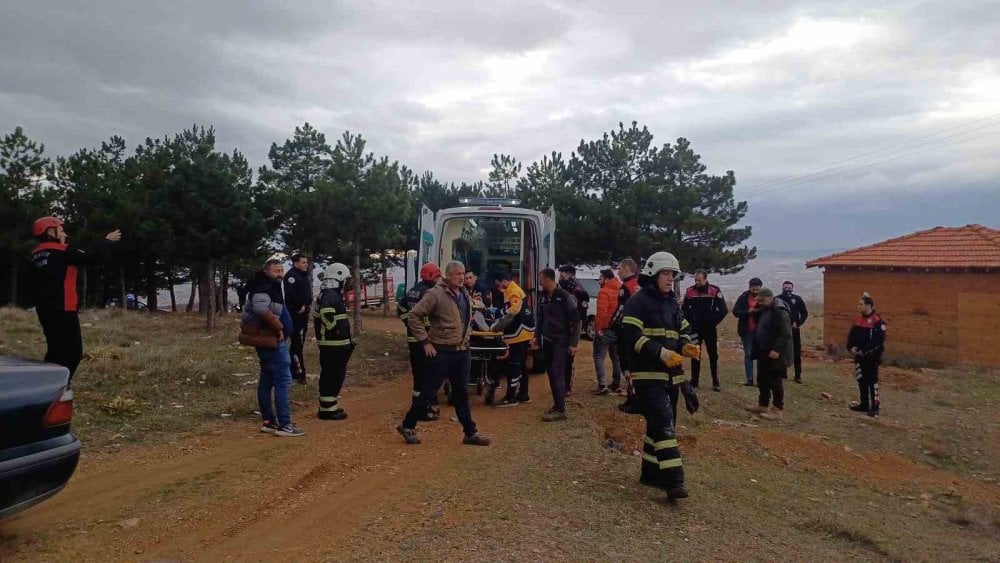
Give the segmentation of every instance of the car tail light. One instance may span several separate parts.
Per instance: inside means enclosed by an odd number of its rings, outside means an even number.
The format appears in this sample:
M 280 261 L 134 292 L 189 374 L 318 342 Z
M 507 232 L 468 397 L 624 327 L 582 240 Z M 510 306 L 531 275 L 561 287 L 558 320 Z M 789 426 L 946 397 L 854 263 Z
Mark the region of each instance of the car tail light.
M 62 387 L 53 402 L 49 407 L 43 420 L 43 426 L 47 428 L 69 424 L 71 422 L 73 413 L 73 391 L 68 387 Z

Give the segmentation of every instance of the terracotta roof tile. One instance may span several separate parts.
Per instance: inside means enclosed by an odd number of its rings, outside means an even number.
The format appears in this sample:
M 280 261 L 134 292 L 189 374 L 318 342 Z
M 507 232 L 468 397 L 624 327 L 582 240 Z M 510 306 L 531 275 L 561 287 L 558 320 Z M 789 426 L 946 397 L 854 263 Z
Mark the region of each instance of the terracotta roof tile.
M 980 225 L 968 225 L 963 227 L 938 227 L 855 249 L 812 260 L 806 263 L 807 267 L 847 266 L 852 267 L 886 267 L 948 269 L 1000 269 L 1000 231 Z

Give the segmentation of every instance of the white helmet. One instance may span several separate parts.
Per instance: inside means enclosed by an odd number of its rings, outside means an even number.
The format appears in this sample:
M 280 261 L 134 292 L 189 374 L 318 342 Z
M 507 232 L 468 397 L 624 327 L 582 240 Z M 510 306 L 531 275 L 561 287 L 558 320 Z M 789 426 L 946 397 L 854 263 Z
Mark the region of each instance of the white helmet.
M 320 276 L 320 279 L 324 281 L 333 281 L 342 283 L 350 277 L 350 271 L 348 267 L 341 263 L 333 263 L 324 270 Z
M 664 270 L 674 271 L 675 275 L 680 274 L 681 270 L 678 261 L 674 255 L 668 252 L 662 251 L 653 254 L 644 261 L 641 272 L 644 276 L 654 277 Z

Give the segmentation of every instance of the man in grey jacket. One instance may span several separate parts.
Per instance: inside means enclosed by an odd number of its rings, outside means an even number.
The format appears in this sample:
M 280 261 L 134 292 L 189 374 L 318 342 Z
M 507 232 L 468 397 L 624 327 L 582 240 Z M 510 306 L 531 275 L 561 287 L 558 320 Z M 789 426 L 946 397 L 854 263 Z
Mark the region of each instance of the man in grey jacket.
M 468 395 L 471 360 L 469 346 L 472 315 L 472 301 L 464 286 L 465 269 L 461 262 L 453 261 L 446 265 L 444 275 L 409 312 L 407 324 L 413 336 L 421 345 L 430 362 L 429 374 L 418 396 L 413 398 L 410 409 L 402 423 L 396 428 L 408 444 L 419 444 L 420 440 L 415 429 L 419 418 L 427 413 L 433 397 L 441 387 L 444 379 L 448 378 L 454 393 L 454 406 L 465 435 L 463 443 L 469 445 L 489 446 L 491 439 L 478 433 L 476 425 L 472 418 Z

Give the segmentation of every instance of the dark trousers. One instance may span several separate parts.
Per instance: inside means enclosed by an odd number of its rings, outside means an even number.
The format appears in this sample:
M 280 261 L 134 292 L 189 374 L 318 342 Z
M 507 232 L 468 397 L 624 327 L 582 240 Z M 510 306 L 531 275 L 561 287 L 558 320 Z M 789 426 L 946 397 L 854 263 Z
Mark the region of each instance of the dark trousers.
M 418 396 L 413 398 L 410 409 L 403 422 L 403 428 L 414 429 L 419 418 L 425 414 L 431 405 L 432 398 L 436 396 L 443 382 L 447 379 L 452 389 L 456 415 L 466 436 L 474 436 L 477 432 L 477 427 L 472 418 L 468 392 L 471 363 L 471 355 L 469 350 L 448 350 L 438 349 L 435 357 L 430 359 L 430 369 Z
M 525 364 L 529 342 L 516 343 L 509 346 L 509 354 L 506 361 L 508 383 L 506 397 L 507 400 L 511 400 L 522 399 L 528 397 L 528 377 L 525 371 Z
M 792 328 L 793 342 L 794 376 L 796 380 L 801 380 L 802 373 L 801 350 L 801 336 L 799 328 Z
M 878 411 L 880 407 L 879 384 L 878 380 L 879 372 L 879 362 L 871 359 L 864 359 L 855 361 L 855 376 L 858 382 L 860 398 L 860 406 L 865 409 L 871 411 Z
M 300 314 L 296 312 L 292 314 L 293 327 L 293 331 L 289 339 L 290 340 L 289 351 L 292 363 L 292 372 L 293 378 L 301 381 L 305 381 L 306 373 L 303 351 L 304 343 L 308 326 L 309 313 L 307 308 L 307 312 Z
M 346 377 L 347 365 L 353 351 L 353 346 L 319 346 L 321 371 L 319 383 L 320 406 L 318 410 L 332 412 L 342 410 L 338 403 L 338 399 Z
M 640 481 L 644 484 L 670 490 L 684 485 L 684 476 L 680 452 L 674 428 L 674 411 L 671 407 L 670 386 L 667 382 L 641 380 L 634 382 L 638 407 L 646 422 L 646 430 L 643 449 L 641 476 Z
M 784 405 L 784 397 L 783 380 L 787 375 L 787 367 L 781 359 L 773 360 L 769 358 L 759 358 L 757 362 L 759 397 L 759 406 L 763 407 L 767 407 L 772 403 L 776 409 L 782 410 Z
M 431 361 L 426 355 L 422 345 L 418 343 L 409 343 L 409 359 L 413 378 L 412 387 L 412 399 L 418 397 L 429 376 Z M 438 405 L 438 390 L 436 389 L 431 399 L 430 405 Z
M 560 412 L 565 412 L 565 399 L 567 388 L 567 366 L 569 357 L 568 344 L 557 343 L 549 340 L 544 340 L 543 349 L 546 360 L 546 368 L 553 399 L 553 410 Z
M 77 312 L 53 311 L 45 311 L 38 309 L 37 313 L 47 344 L 47 350 L 44 358 L 46 362 L 54 363 L 66 367 L 69 371 L 69 379 L 72 379 L 83 355 L 83 349 L 80 322 Z
M 710 367 L 713 384 L 718 384 L 719 380 L 718 363 L 719 356 L 718 351 L 718 335 L 716 326 L 708 326 L 704 327 L 698 327 L 695 329 L 700 338 L 709 357 Z M 691 364 L 691 383 L 693 387 L 697 388 L 699 384 L 701 361 L 698 359 L 692 359 Z

